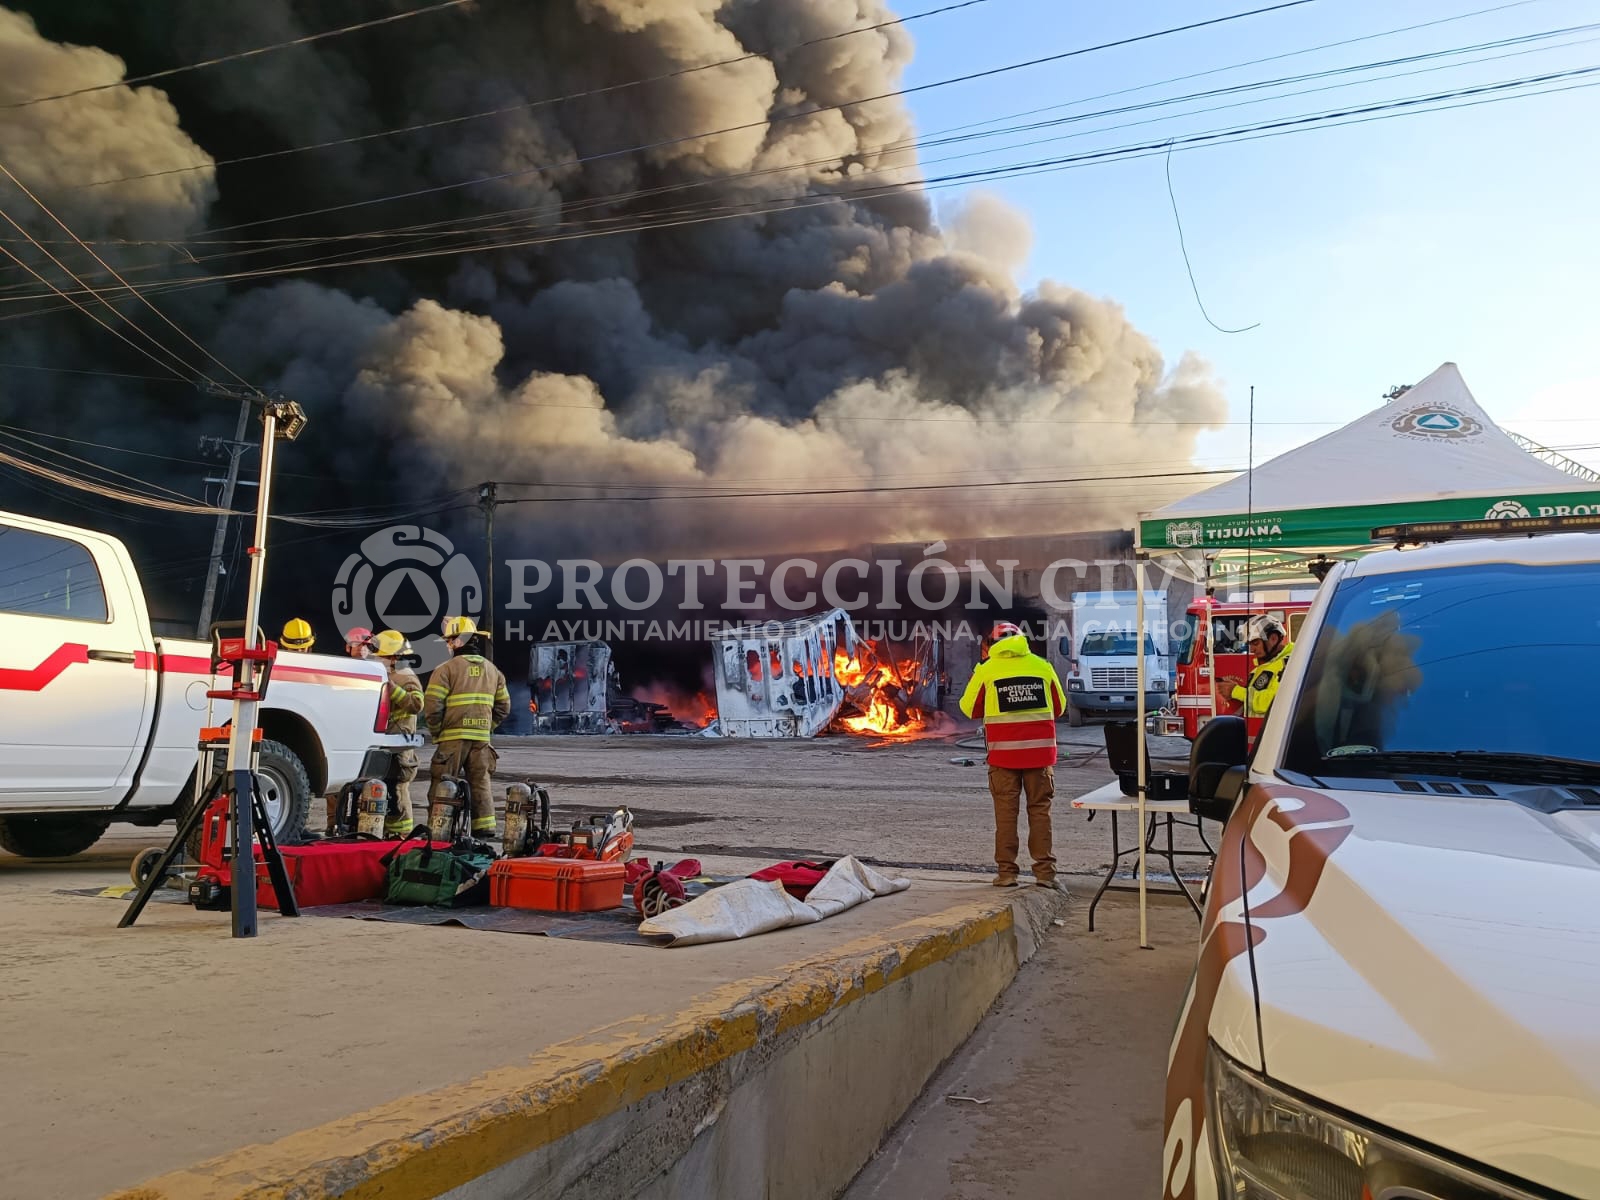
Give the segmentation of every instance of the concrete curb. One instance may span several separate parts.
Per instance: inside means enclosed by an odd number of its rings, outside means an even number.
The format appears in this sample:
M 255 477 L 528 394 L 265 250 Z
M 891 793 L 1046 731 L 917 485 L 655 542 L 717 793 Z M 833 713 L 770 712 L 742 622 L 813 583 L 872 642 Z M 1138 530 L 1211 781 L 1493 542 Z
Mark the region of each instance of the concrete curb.
M 840 1192 L 943 1060 L 960 1045 L 1032 952 L 1063 904 L 1056 894 L 1027 889 L 972 900 L 863 938 L 776 974 L 722 987 L 667 1021 L 631 1018 L 550 1048 L 520 1065 L 495 1069 L 467 1082 L 412 1096 L 265 1144 L 244 1148 L 117 1193 L 110 1200 L 430 1200 L 498 1200 L 502 1197 L 620 1198 L 813 1197 Z

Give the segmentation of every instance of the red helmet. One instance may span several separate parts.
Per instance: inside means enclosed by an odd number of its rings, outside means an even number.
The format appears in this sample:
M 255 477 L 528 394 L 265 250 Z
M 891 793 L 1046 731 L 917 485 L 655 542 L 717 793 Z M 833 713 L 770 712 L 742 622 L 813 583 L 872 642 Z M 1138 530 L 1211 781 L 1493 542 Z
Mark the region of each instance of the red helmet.
M 358 652 L 369 645 L 373 638 L 372 630 L 362 627 L 354 627 L 347 632 L 345 640 L 346 653 Z
M 991 631 L 990 637 L 991 643 L 1006 637 L 1021 635 L 1023 631 L 1016 623 L 1006 621 L 996 622 Z

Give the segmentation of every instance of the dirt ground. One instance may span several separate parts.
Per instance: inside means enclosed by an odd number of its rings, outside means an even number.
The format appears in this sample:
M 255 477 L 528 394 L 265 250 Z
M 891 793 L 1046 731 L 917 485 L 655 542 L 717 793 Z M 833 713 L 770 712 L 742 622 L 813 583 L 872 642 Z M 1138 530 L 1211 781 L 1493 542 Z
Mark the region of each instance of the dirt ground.
M 1161 1113 L 1167 1049 L 1194 960 L 1197 925 L 1186 905 L 1172 898 L 1155 902 L 1150 911 L 1151 950 L 1139 950 L 1135 936 L 1136 899 L 1112 895 L 1099 910 L 1101 932 L 1086 935 L 1081 925 L 1046 941 L 964 1046 L 939 1072 L 841 1200 L 1089 1200 L 1154 1196 L 1160 1192 Z M 1064 919 L 1074 922 L 1082 906 Z

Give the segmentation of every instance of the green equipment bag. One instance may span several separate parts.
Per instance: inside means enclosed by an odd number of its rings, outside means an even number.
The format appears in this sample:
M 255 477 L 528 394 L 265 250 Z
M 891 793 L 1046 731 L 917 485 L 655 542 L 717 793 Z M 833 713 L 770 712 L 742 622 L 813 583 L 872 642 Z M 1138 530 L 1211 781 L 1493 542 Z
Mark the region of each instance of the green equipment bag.
M 426 825 L 420 825 L 385 857 L 387 869 L 386 903 L 453 908 L 487 905 L 489 896 L 488 868 L 498 857 L 491 848 L 480 842 L 459 842 L 447 849 L 436 849 L 428 841 L 429 832 Z M 407 850 L 405 843 L 419 837 L 423 845 Z

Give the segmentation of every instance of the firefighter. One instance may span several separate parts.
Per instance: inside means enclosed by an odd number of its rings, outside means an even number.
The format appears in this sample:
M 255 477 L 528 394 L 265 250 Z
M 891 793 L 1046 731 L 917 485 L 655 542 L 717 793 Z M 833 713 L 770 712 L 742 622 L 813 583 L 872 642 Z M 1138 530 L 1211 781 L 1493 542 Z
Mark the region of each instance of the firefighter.
M 286 650 L 298 652 L 309 652 L 313 649 L 315 640 L 312 628 L 305 619 L 295 618 L 290 620 L 284 625 L 280 639 L 280 646 Z
M 1248 628 L 1248 648 L 1255 662 L 1248 684 L 1236 677 L 1224 678 L 1221 683 L 1230 687 L 1230 697 L 1242 706 L 1246 717 L 1257 718 L 1265 717 L 1277 692 L 1283 671 L 1293 650 L 1293 644 L 1287 640 L 1284 630 L 1277 620 L 1268 616 L 1261 615 L 1250 618 Z
M 998 871 L 994 887 L 1017 887 L 1019 798 L 1025 795 L 1028 818 L 1028 849 L 1037 886 L 1064 891 L 1056 878 L 1056 861 L 1053 855 L 1050 808 L 1054 790 L 1054 767 L 1057 757 L 1055 722 L 1066 709 L 1065 694 L 1052 664 L 1032 652 L 1021 629 L 1011 622 L 999 622 L 992 630 L 987 654 L 977 666 L 959 704 L 964 715 L 983 719 L 987 747 L 988 781 L 995 812 L 995 859 Z
M 345 635 L 345 652 L 347 656 L 362 660 L 373 657 L 371 642 L 373 637 L 371 630 L 364 627 L 354 627 Z M 333 834 L 338 818 L 338 813 L 341 797 L 338 791 L 328 793 L 325 797 L 326 811 L 326 831 L 329 836 Z
M 434 671 L 424 695 L 423 718 L 437 746 L 430 764 L 430 783 L 466 775 L 471 795 L 473 836 L 480 838 L 494 838 L 496 827 L 491 778 L 498 757 L 490 744 L 492 730 L 510 715 L 510 699 L 503 673 L 486 657 L 488 635 L 478 630 L 470 617 L 448 617 L 443 624 L 443 634 L 455 657 Z
M 388 669 L 389 717 L 387 732 L 415 735 L 424 700 L 422 685 L 411 667 L 401 657 L 410 654 L 411 648 L 404 636 L 396 630 L 383 630 L 372 639 L 371 652 Z M 385 836 L 404 837 L 414 827 L 410 785 L 418 773 L 418 759 L 415 749 L 408 747 L 395 755 L 387 781 L 393 807 L 385 822 Z

